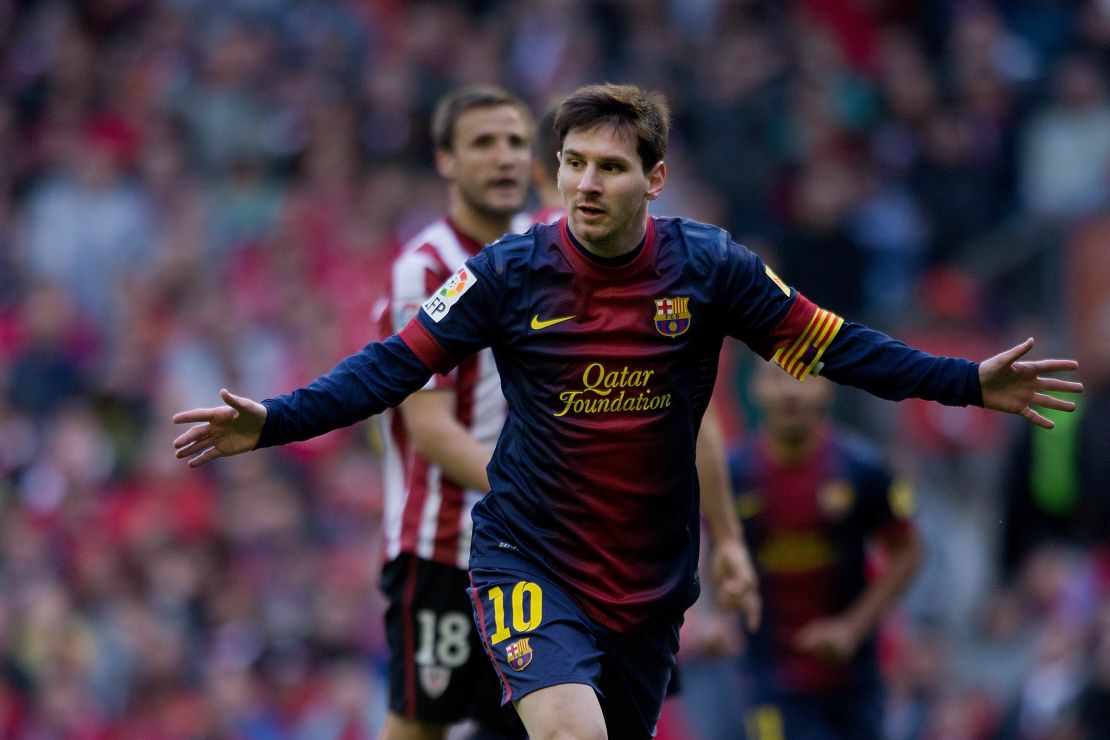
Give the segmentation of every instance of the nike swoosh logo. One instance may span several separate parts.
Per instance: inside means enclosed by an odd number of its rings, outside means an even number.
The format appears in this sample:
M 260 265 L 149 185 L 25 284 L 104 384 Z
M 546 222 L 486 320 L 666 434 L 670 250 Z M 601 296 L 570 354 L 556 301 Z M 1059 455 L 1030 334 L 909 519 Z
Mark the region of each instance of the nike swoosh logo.
M 540 330 L 572 319 L 576 317 L 573 315 L 544 320 L 540 321 L 538 314 L 533 316 L 530 326 L 534 330 Z

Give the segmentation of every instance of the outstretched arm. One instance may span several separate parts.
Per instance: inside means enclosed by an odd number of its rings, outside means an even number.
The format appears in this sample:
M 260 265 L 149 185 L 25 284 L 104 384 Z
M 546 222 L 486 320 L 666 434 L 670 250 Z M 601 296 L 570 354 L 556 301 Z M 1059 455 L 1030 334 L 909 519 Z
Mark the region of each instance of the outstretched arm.
M 982 362 L 930 355 L 865 326 L 848 321 L 820 307 L 788 287 L 750 251 L 731 243 L 725 254 L 721 294 L 730 311 L 730 334 L 748 343 L 763 358 L 774 362 L 800 381 L 813 372 L 839 383 L 859 388 L 879 397 L 895 401 L 913 397 L 959 406 L 978 405 L 1023 416 L 1032 423 L 1051 429 L 1053 424 L 1031 408 L 1031 404 L 1064 411 L 1074 410 L 1074 404 L 1049 396 L 1047 392 L 1082 393 L 1082 384 L 1042 375 L 1077 370 L 1078 364 L 1070 360 L 1019 361 L 1033 346 L 1033 339 Z
M 253 449 L 308 439 L 357 422 L 400 403 L 411 393 L 424 385 L 432 373 L 400 336 L 394 335 L 382 342 L 372 343 L 356 354 L 344 359 L 333 370 L 289 394 L 266 400 L 261 403 L 220 391 L 226 406 L 190 410 L 173 416 L 174 423 L 199 423 L 175 441 L 178 458 L 190 457 L 189 466 L 196 467 L 219 457 L 241 454 Z
M 1021 344 L 983 361 L 979 366 L 979 377 L 984 407 L 1019 415 L 1032 423 L 1047 429 L 1053 429 L 1054 423 L 1033 409 L 1033 405 L 1056 410 L 1070 412 L 1075 409 L 1075 403 L 1048 395 L 1048 391 L 1071 393 L 1081 393 L 1083 389 L 1082 383 L 1043 376 L 1049 374 L 1073 371 L 1078 368 L 1078 363 L 1072 360 L 1051 359 L 1034 361 L 1020 361 L 1034 347 L 1034 339 L 1030 338 Z

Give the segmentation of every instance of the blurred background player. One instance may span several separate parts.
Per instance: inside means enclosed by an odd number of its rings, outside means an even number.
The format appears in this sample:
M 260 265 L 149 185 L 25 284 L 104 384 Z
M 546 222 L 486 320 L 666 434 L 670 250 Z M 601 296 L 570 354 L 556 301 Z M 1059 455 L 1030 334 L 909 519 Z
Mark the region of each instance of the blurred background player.
M 382 415 L 386 511 L 383 519 L 385 552 L 382 586 L 391 601 L 385 619 L 390 651 L 390 709 L 383 735 L 387 740 L 443 738 L 450 724 L 472 716 L 479 722 L 479 737 L 524 736 L 524 729 L 511 707 L 500 708 L 500 688 L 476 634 L 467 593 L 472 505 L 490 489 L 485 469 L 505 418 L 506 408 L 492 354 L 488 348 L 469 357 L 447 375 L 438 375 L 395 410 Z M 526 105 L 512 94 L 492 86 L 465 87 L 441 99 L 434 113 L 432 131 L 437 171 L 448 184 L 448 214 L 426 227 L 404 245 L 393 264 L 388 305 L 379 318 L 383 338 L 404 325 L 430 293 L 484 246 L 511 230 L 512 217 L 523 209 L 528 193 L 534 125 Z
M 913 503 L 909 487 L 894 478 L 873 450 L 831 425 L 827 413 L 834 392 L 830 382 L 818 377 L 799 384 L 770 364 L 761 363 L 753 378 L 753 396 L 763 414 L 762 429 L 729 459 L 738 515 L 756 561 L 766 613 L 763 628 L 752 637 L 743 662 L 752 693 L 745 723 L 751 740 L 811 738 L 857 740 L 882 737 L 883 695 L 876 655 L 876 625 L 913 578 L 922 561 L 922 547 L 910 518 Z M 880 545 L 887 559 L 880 575 L 868 582 L 868 549 L 873 543 Z
M 532 184 L 538 198 L 538 207 L 532 214 L 532 222 L 553 223 L 566 214 L 563 200 L 558 188 L 558 155 L 560 144 L 554 125 L 556 108 L 552 107 L 541 119 L 537 126 L 534 149 L 535 155 L 532 165 Z

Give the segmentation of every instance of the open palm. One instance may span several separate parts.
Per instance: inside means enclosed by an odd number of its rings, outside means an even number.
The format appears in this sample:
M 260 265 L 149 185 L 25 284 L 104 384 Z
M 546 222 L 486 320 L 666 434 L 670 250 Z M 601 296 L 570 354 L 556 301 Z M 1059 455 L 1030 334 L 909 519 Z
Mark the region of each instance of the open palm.
M 1049 395 L 1050 391 L 1069 393 L 1081 393 L 1083 389 L 1082 383 L 1043 376 L 1050 374 L 1075 371 L 1079 364 L 1073 360 L 1054 359 L 1031 361 L 1020 360 L 1034 347 L 1034 341 L 1031 337 L 1021 344 L 983 361 L 978 368 L 984 407 L 1019 415 L 1036 425 L 1049 429 L 1054 428 L 1054 423 L 1033 409 L 1034 405 L 1045 408 L 1068 412 L 1075 410 L 1075 403 Z

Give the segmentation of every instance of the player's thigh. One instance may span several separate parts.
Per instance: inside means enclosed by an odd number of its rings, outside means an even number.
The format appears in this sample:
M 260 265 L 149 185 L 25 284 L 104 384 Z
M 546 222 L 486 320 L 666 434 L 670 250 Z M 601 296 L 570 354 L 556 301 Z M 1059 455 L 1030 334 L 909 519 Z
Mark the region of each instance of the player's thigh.
M 676 656 L 679 646 L 679 631 L 681 619 L 674 622 L 658 623 L 642 626 L 629 633 L 616 633 L 602 629 L 600 637 L 604 652 L 600 685 L 601 703 L 610 737 L 646 740 L 654 736 L 664 700 L 671 690 L 677 691 Z
M 517 702 L 516 707 L 532 740 L 560 737 L 572 737 L 578 740 L 604 740 L 608 737 L 603 713 L 594 689 L 586 684 L 566 683 L 541 688 L 528 694 Z
M 540 689 L 563 684 L 582 684 L 597 690 L 602 656 L 591 621 L 563 591 L 541 575 L 521 569 L 487 569 L 471 570 L 471 595 L 474 617 L 490 660 L 501 683 L 504 702 L 515 702 Z
M 387 565 L 382 574 L 382 588 L 389 598 L 385 621 L 389 648 L 390 710 L 399 717 L 423 722 L 447 724 L 475 715 L 485 708 L 499 712 L 499 686 L 484 654 L 471 617 L 470 603 L 466 591 L 468 579 L 465 571 L 403 554 Z

